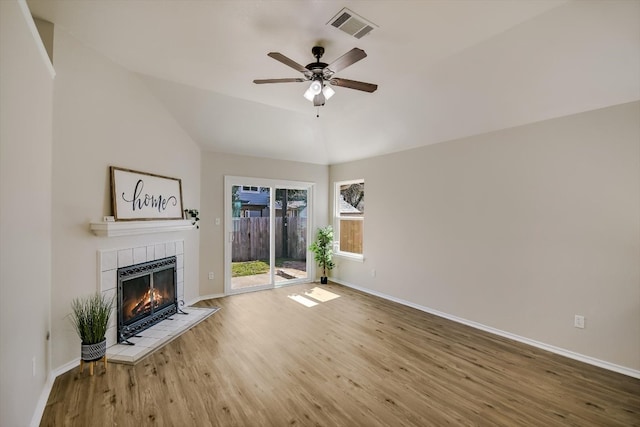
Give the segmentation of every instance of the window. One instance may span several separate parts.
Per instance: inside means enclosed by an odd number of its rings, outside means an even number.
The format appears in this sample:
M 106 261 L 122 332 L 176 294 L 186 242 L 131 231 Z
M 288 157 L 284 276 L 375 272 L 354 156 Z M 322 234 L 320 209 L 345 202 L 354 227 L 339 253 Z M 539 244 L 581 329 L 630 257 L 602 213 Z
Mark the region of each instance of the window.
M 242 191 L 245 192 L 252 192 L 256 193 L 259 192 L 260 188 L 261 187 L 253 186 L 242 186 Z
M 336 182 L 334 192 L 335 196 L 334 209 L 335 213 L 334 238 L 335 252 L 339 254 L 362 259 L 363 251 L 363 231 L 365 206 L 364 191 L 364 180 L 359 180 Z

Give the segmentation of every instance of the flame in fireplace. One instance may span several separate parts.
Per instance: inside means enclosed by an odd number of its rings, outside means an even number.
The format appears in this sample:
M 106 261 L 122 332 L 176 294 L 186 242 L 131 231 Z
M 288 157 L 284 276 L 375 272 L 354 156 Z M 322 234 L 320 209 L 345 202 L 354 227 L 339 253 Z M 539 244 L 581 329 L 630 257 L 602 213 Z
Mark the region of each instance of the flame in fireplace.
M 161 294 L 157 288 L 153 288 L 148 290 L 144 295 L 134 306 L 131 310 L 131 314 L 130 317 L 134 317 L 144 313 L 150 312 L 151 310 L 156 308 L 164 304 L 167 297 Z

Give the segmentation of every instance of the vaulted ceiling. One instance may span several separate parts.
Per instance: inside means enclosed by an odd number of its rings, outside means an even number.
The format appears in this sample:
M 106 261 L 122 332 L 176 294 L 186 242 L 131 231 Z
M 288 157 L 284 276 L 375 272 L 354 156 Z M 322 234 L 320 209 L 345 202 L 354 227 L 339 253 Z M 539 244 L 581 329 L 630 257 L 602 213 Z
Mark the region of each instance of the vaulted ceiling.
M 578 1 L 556 0 L 310 1 L 104 0 L 82 1 L 60 0 L 28 0 L 33 15 L 49 21 L 123 67 L 137 73 L 196 142 L 205 150 L 326 164 L 334 164 L 529 123 L 640 99 L 640 2 L 636 0 Z M 302 96 L 308 83 L 255 85 L 253 79 L 299 77 L 300 73 L 266 56 L 276 50 L 303 65 L 315 61 L 310 50 L 315 44 L 325 47 L 323 61 L 329 63 L 355 47 L 364 49 L 369 56 L 336 74 L 340 77 L 379 84 L 378 90 L 372 94 L 339 87 L 326 105 L 317 109 Z M 359 40 L 327 24 L 345 6 L 378 26 Z

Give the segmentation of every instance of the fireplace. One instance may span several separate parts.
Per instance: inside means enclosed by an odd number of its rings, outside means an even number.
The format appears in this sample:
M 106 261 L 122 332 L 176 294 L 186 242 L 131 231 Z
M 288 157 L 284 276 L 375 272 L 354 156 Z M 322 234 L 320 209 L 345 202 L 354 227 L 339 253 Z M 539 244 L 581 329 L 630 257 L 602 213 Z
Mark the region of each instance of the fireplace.
M 174 314 L 178 311 L 176 284 L 176 256 L 165 258 L 124 267 L 117 270 L 117 309 L 118 327 L 117 334 L 119 343 L 130 343 L 127 339 L 133 336 Z

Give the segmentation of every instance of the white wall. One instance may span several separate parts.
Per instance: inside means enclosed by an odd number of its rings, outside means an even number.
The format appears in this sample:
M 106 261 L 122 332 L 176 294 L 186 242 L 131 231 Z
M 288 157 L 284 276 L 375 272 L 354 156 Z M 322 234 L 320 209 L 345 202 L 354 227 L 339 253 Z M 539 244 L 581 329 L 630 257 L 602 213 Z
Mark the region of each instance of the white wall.
M 640 103 L 636 102 L 379 157 L 330 167 L 330 181 L 365 178 L 366 203 L 364 263 L 340 259 L 333 275 L 340 280 L 454 316 L 634 370 L 640 370 Z M 586 315 L 586 329 L 573 328 L 574 314 Z
M 184 280 L 186 301 L 198 296 L 199 235 L 198 230 L 128 237 L 108 238 L 96 237 L 89 232 L 89 223 L 111 214 L 108 166 L 113 165 L 182 179 L 184 207 L 198 207 L 200 203 L 200 149 L 151 94 L 139 75 L 130 72 L 84 45 L 56 26 L 54 44 L 54 64 L 57 74 L 54 90 L 53 175 L 53 282 L 51 299 L 53 351 L 53 368 L 57 368 L 77 359 L 80 351 L 79 342 L 67 319 L 71 300 L 75 297 L 88 294 L 98 290 L 96 250 L 141 246 L 167 241 L 184 239 Z
M 25 4 L 14 1 L 0 1 L 0 329 L 0 426 L 24 426 L 29 424 L 47 380 L 49 350 L 46 335 L 49 329 L 51 272 L 51 237 L 52 109 L 53 77 L 52 70 Z
M 209 152 L 203 152 L 202 157 L 201 192 L 200 227 L 201 238 L 200 243 L 200 296 L 223 294 L 224 287 L 224 176 L 227 175 L 312 182 L 315 183 L 314 190 L 314 222 L 316 226 L 327 225 L 328 199 L 328 166 L 312 164 Z M 208 272 L 215 272 L 215 277 L 214 281 L 208 280 Z M 221 218 L 221 225 L 215 225 L 215 218 Z

